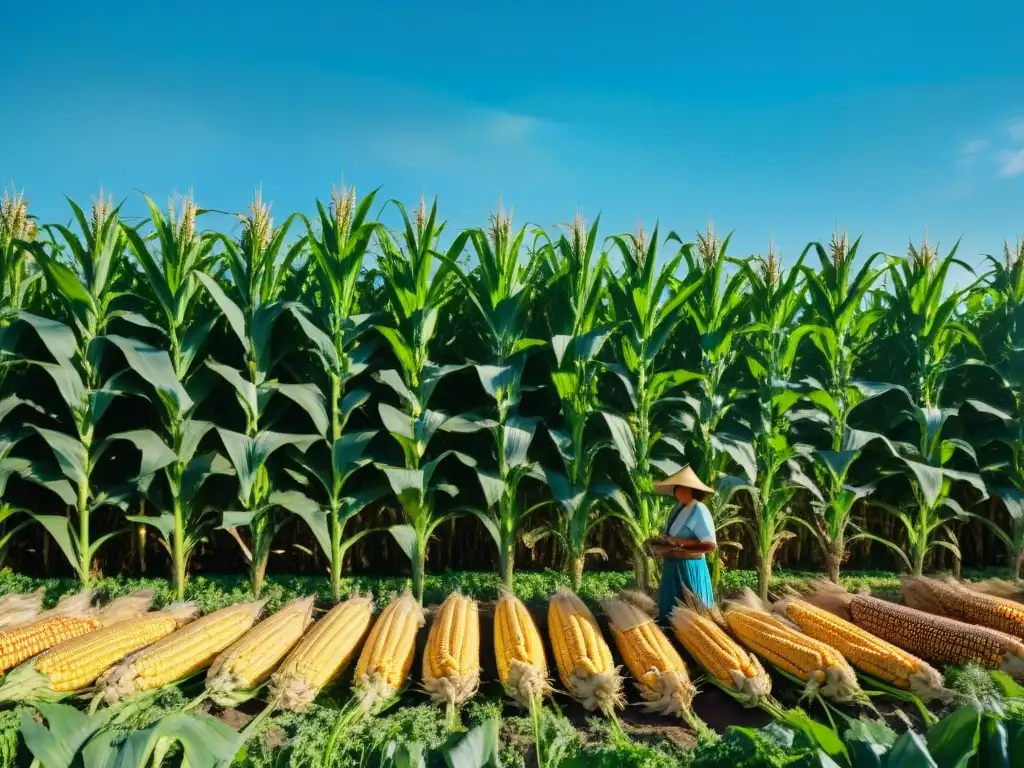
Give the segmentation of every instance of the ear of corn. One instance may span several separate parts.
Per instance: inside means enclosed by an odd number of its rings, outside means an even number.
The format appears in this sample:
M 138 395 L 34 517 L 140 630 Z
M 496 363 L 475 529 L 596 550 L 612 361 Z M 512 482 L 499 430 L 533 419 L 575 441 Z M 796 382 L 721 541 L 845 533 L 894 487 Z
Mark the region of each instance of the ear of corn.
M 131 654 L 161 639 L 194 619 L 198 614 L 198 608 L 188 604 L 181 604 L 97 629 L 59 644 L 37 657 L 33 662 L 22 665 L 8 676 L 0 687 L 0 701 L 56 700 L 91 686 L 102 673 Z
M 425 623 L 423 612 L 417 600 L 407 592 L 388 604 L 376 620 L 359 656 L 354 677 L 355 698 L 361 711 L 371 713 L 397 694 L 407 680 L 414 660 L 417 632 Z
M 452 593 L 438 609 L 429 632 L 423 659 L 423 685 L 435 703 L 447 704 L 453 707 L 460 706 L 476 693 L 480 680 L 480 629 L 478 609 L 475 601 L 458 593 Z
M 761 602 L 748 589 L 740 601 L 729 604 L 725 612 L 725 619 L 730 630 L 744 646 L 785 672 L 806 683 L 805 696 L 821 695 L 839 702 L 847 702 L 863 696 L 854 671 L 838 650 L 828 645 L 805 635 L 757 606 Z
M 106 702 L 113 704 L 130 697 L 138 692 L 156 689 L 183 679 L 209 666 L 218 654 L 242 636 L 255 622 L 266 601 L 233 605 L 216 611 L 195 621 L 128 657 L 102 675 L 97 682 L 98 691 Z
M 771 695 L 771 679 L 756 656 L 741 646 L 731 637 L 705 612 L 693 607 L 677 605 L 671 614 L 671 624 L 676 637 L 686 650 L 720 685 L 733 692 L 736 698 L 746 707 L 756 707 Z
M 102 610 L 95 610 L 90 607 L 91 593 L 85 592 L 68 599 L 53 610 L 39 615 L 35 621 L 0 635 L 0 667 L 5 671 L 59 644 L 90 632 L 102 626 L 106 626 L 135 618 L 146 612 L 152 601 L 154 590 L 146 589 L 118 599 Z
M 925 701 L 948 698 L 948 691 L 944 688 L 941 675 L 935 668 L 911 654 L 845 620 L 796 597 L 788 597 L 774 604 L 775 610 L 798 627 L 805 634 L 838 650 L 848 662 L 865 673 L 893 686 L 910 691 Z
M 548 629 L 560 678 L 567 691 L 589 711 L 599 710 L 608 715 L 624 704 L 621 676 L 614 664 L 610 650 L 592 613 L 576 595 L 560 588 L 548 603 Z
M 646 702 L 645 707 L 647 711 L 692 719 L 691 705 L 696 690 L 691 681 L 685 664 L 679 654 L 650 616 L 632 602 L 623 599 L 613 598 L 602 602 L 602 608 L 610 621 L 610 630 L 619 652 L 636 681 L 638 689 Z
M 42 610 L 42 602 L 45 595 L 45 588 L 41 587 L 30 594 L 9 594 L 0 598 L 0 633 L 7 632 L 34 621 Z
M 521 706 L 529 708 L 549 692 L 548 671 L 543 642 L 535 622 L 524 604 L 510 591 L 502 589 L 495 609 L 494 628 L 494 645 L 499 679 L 508 695 Z
M 993 629 L 1024 639 L 1024 605 L 1010 599 L 978 593 L 953 579 L 942 581 L 920 576 L 904 576 L 901 580 L 904 602 L 909 606 L 926 612 Z
M 928 661 L 942 664 L 961 665 L 973 662 L 990 669 L 1001 669 L 1017 679 L 1024 679 L 1024 643 L 1005 633 L 940 616 L 866 595 L 852 594 L 832 582 L 817 581 L 805 598 L 808 602 L 830 611 L 884 640 Z
M 356 653 L 372 621 L 372 595 L 355 595 L 347 600 L 334 606 L 323 618 L 313 624 L 294 647 L 271 678 L 270 689 L 272 699 L 277 700 L 284 709 L 303 711 L 311 705 L 321 690 L 341 675 Z
M 253 697 L 270 677 L 275 668 L 299 641 L 312 620 L 314 595 L 306 598 L 293 601 L 254 627 L 217 657 L 207 672 L 206 689 L 211 699 L 220 706 L 233 707 Z

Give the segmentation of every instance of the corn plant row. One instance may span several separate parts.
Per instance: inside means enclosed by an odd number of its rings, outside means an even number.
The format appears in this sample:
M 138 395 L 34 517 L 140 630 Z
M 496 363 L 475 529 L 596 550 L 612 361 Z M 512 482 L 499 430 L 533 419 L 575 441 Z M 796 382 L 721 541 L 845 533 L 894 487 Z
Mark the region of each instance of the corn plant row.
M 992 556 L 993 541 L 1016 573 L 1024 562 L 1024 249 L 1019 241 L 975 267 L 924 242 L 904 254 L 864 254 L 841 232 L 784 261 L 776 251 L 739 258 L 710 226 L 691 239 L 661 229 L 604 237 L 580 215 L 560 230 L 521 225 L 499 210 L 487 226 L 454 232 L 424 200 L 412 214 L 395 200 L 373 212 L 378 197 L 341 188 L 310 217 L 294 213 L 278 223 L 259 194 L 233 227 L 186 196 L 163 208 L 146 196 L 147 220 L 121 218 L 121 205 L 100 194 L 88 211 L 69 201 L 71 224 L 40 224 L 21 195 L 4 195 L 0 217 L 0 552 L 19 557 L 13 543 L 44 534 L 85 586 L 99 570 L 116 571 L 127 558 L 111 556 L 140 527 L 164 549 L 179 600 L 195 563 L 245 562 L 257 598 L 269 567 L 310 559 L 326 571 L 335 601 L 352 552 L 365 564 L 407 559 L 415 597 L 421 600 L 428 552 L 441 538 L 468 556 L 488 547 L 506 586 L 519 558 L 559 565 L 578 590 L 584 569 L 598 557 L 630 558 L 641 590 L 657 584 L 657 564 L 644 553 L 643 542 L 662 530 L 668 508 L 651 490 L 657 478 L 688 464 L 719 491 L 709 501 L 722 544 L 735 544 L 758 566 L 760 599 L 765 600 L 776 558 L 794 553 L 822 564 L 833 583 L 850 554 L 894 560 L 918 576 L 930 565 Z M 725 547 L 711 557 L 715 578 L 734 550 Z

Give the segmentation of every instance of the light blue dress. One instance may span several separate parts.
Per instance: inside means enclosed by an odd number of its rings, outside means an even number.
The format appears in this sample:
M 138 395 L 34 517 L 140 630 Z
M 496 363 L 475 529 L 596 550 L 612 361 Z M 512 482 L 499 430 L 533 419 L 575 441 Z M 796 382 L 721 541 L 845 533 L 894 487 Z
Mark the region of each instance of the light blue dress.
M 685 590 L 689 590 L 708 607 L 712 607 L 715 602 L 710 574 L 705 555 L 695 559 L 665 559 L 659 594 L 659 613 L 661 620 L 667 622 L 676 602 L 684 600 Z M 694 501 L 684 507 L 677 505 L 669 518 L 665 533 L 677 538 L 716 543 L 715 526 L 709 510 L 702 502 Z

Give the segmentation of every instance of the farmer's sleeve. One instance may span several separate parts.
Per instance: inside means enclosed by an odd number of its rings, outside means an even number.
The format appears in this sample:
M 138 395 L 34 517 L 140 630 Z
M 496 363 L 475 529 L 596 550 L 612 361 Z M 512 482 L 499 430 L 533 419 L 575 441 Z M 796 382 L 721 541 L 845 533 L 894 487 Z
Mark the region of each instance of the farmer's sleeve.
M 698 502 L 688 522 L 688 526 L 696 539 L 705 542 L 709 542 L 717 544 L 714 522 L 709 509 L 705 504 Z

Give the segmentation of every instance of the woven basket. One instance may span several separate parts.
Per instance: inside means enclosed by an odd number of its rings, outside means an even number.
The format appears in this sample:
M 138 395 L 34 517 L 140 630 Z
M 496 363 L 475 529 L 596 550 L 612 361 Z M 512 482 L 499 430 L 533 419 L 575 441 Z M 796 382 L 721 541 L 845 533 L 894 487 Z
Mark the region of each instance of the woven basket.
M 683 539 L 662 534 L 649 538 L 645 543 L 644 547 L 647 554 L 653 557 L 666 560 L 691 559 L 695 554 L 692 548 L 694 541 L 687 539 Z

